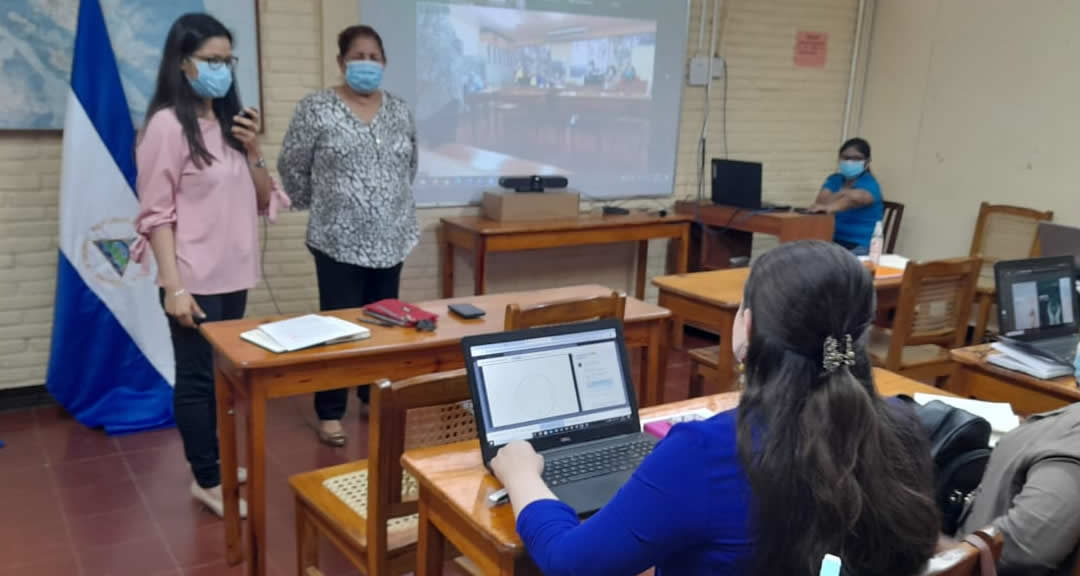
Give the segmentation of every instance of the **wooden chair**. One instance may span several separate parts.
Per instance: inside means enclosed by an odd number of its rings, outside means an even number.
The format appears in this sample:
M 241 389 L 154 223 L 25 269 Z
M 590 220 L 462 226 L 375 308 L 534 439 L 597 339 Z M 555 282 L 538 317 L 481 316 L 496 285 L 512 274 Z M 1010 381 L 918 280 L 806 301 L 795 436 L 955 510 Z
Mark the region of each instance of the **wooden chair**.
M 736 381 L 733 374 L 729 375 L 725 378 L 721 376 L 719 369 L 719 363 L 720 345 L 692 349 L 687 353 L 691 364 L 689 398 L 734 391 Z
M 1003 535 L 995 528 L 991 526 L 974 533 L 964 540 L 957 542 L 947 540 L 939 544 L 938 550 L 928 563 L 926 568 L 919 576 L 982 576 L 984 572 L 983 560 L 979 550 L 973 539 L 983 542 L 989 550 L 992 561 L 995 565 L 1000 557 L 1004 542 Z
M 508 331 L 563 324 L 606 318 L 616 318 L 620 319 L 624 318 L 626 295 L 613 291 L 611 295 L 579 300 L 570 300 L 534 305 L 523 309 L 516 304 L 509 304 L 506 309 L 504 329 Z
M 475 419 L 467 402 L 471 397 L 465 370 L 429 375 L 393 383 L 383 381 L 372 386 L 368 459 L 292 476 L 289 481 L 295 495 L 298 573 L 304 576 L 321 576 L 318 566 L 319 537 L 326 537 L 357 567 L 371 575 L 400 574 L 415 571 L 418 523 L 416 482 L 401 469 L 400 458 L 405 450 L 472 439 L 476 437 Z
M 980 206 L 969 255 L 981 258 L 983 263 L 978 284 L 979 297 L 973 320 L 974 325 L 973 342 L 978 344 L 982 341 L 991 322 L 991 311 L 995 302 L 993 265 L 999 261 L 1037 257 L 1039 253 L 1038 242 L 1038 226 L 1040 222 L 1053 220 L 1053 211 L 1039 211 L 1027 208 L 1007 205 L 995 205 L 984 202 Z
M 963 346 L 966 341 L 968 321 L 981 263 L 978 258 L 961 259 L 923 263 L 909 263 L 903 276 L 895 318 L 892 330 L 876 327 L 871 328 L 869 351 L 873 364 L 915 379 L 933 382 L 951 375 L 954 368 L 949 356 L 949 349 Z
M 896 202 L 883 201 L 884 209 L 883 228 L 884 236 L 884 252 L 888 254 L 895 254 L 895 249 L 904 210 L 904 204 Z

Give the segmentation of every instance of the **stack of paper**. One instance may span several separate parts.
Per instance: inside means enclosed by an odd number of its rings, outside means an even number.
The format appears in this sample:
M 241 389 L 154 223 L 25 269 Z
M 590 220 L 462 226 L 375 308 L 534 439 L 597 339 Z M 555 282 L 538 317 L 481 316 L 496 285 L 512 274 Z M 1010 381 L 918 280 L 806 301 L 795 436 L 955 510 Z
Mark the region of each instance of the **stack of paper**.
M 371 337 L 369 329 L 336 317 L 310 314 L 285 320 L 260 325 L 257 329 L 242 333 L 241 337 L 245 340 L 276 353 L 289 352 L 326 344 L 333 344 Z
M 693 410 L 646 419 L 640 422 L 643 432 L 648 433 L 658 438 L 664 438 L 667 434 L 671 427 L 678 423 L 694 421 L 706 420 L 714 416 L 713 412 L 705 408 L 699 408 Z
M 1068 375 L 1074 372 L 1072 368 L 1023 351 L 1014 346 L 1010 346 L 1002 341 L 992 344 L 993 349 L 1000 353 L 987 356 L 988 363 L 1007 369 L 1024 373 L 1039 379 L 1048 380 Z
M 933 400 L 937 400 L 954 407 L 976 415 L 982 417 L 990 423 L 992 430 L 990 441 L 990 446 L 994 446 L 1000 437 L 1019 426 L 1021 420 L 1013 411 L 1010 403 L 996 403 L 962 398 L 921 393 L 914 393 L 914 400 L 922 406 Z

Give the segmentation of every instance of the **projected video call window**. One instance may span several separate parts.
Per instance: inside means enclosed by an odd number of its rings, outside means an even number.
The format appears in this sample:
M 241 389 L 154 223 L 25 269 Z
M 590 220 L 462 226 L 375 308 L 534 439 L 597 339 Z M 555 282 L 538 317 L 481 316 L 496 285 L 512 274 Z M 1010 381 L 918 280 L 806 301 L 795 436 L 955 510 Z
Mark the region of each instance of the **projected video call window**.
M 1072 278 L 1057 278 L 1017 283 L 1012 286 L 1015 330 L 1026 330 L 1051 327 L 1072 323 L 1074 319 L 1071 292 L 1072 288 Z
M 389 56 L 385 87 L 409 100 L 417 117 L 420 166 L 415 188 L 419 204 L 449 204 L 476 201 L 504 175 L 567 175 L 573 186 L 594 197 L 665 195 L 672 193 L 686 38 L 686 2 L 645 0 L 558 0 L 469 2 L 407 1 L 389 3 L 361 0 L 361 15 L 382 31 Z

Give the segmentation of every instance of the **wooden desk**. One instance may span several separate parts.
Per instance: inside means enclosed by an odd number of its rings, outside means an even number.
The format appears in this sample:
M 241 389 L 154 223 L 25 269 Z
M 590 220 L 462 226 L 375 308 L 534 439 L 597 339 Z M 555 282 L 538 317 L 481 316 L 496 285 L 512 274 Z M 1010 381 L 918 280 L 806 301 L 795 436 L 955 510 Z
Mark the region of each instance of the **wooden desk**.
M 679 254 L 676 266 L 678 272 L 686 272 L 689 237 L 689 222 L 685 217 L 631 214 L 622 216 L 607 216 L 585 215 L 571 219 L 502 222 L 478 217 L 442 218 L 442 293 L 444 298 L 453 297 L 454 285 L 453 281 L 454 253 L 455 248 L 472 251 L 474 274 L 474 292 L 478 295 L 485 294 L 485 269 L 486 255 L 490 252 L 509 252 L 549 248 L 630 242 L 637 242 L 637 262 L 635 296 L 643 300 L 645 292 L 648 246 L 648 239 L 669 238 L 677 241 Z
M 834 216 L 822 214 L 801 214 L 794 212 L 760 212 L 716 204 L 706 201 L 699 204 L 695 201 L 678 201 L 675 206 L 675 212 L 707 227 L 723 230 L 724 242 L 709 242 L 704 235 L 699 246 L 691 247 L 698 257 L 691 263 L 692 271 L 727 268 L 732 257 L 749 257 L 751 252 L 752 234 L 756 233 L 776 236 L 781 243 L 811 239 L 832 241 L 834 228 Z
M 487 495 L 501 486 L 483 465 L 478 443 L 474 441 L 406 452 L 402 459 L 403 467 L 418 480 L 420 521 L 418 548 L 417 576 L 430 576 L 442 573 L 444 544 L 446 540 L 468 557 L 486 574 L 510 575 L 538 573 L 525 551 L 516 531 L 512 508 L 508 505 L 489 509 L 486 503 Z M 717 412 L 736 408 L 739 393 L 733 392 L 653 407 L 640 412 L 643 418 L 679 412 L 701 407 Z M 876 387 L 881 395 L 910 394 L 921 392 L 943 394 L 941 390 L 875 368 Z
M 372 338 L 363 341 L 314 348 L 287 354 L 275 354 L 241 340 L 240 334 L 270 319 L 246 319 L 202 325 L 201 331 L 213 347 L 218 426 L 225 511 L 227 558 L 232 565 L 242 561 L 241 532 L 236 471 L 238 463 L 234 400 L 238 397 L 247 404 L 248 506 L 249 519 L 248 542 L 251 547 L 247 573 L 260 576 L 266 573 L 266 473 L 265 440 L 267 400 L 374 382 L 382 378 L 396 380 L 463 367 L 462 337 L 502 331 L 506 305 L 514 302 L 527 305 L 573 298 L 587 298 L 612 293 L 608 288 L 594 285 L 468 298 L 470 302 L 487 311 L 485 318 L 464 321 L 448 314 L 447 305 L 453 301 L 418 302 L 420 306 L 440 316 L 436 332 L 424 333 L 411 329 L 371 326 Z M 670 313 L 662 308 L 634 299 L 627 299 L 624 323 L 625 338 L 629 347 L 643 349 L 641 405 L 661 403 L 666 362 L 666 334 Z M 351 321 L 362 313 L 355 309 L 328 313 Z
M 958 364 L 957 372 L 947 385 L 948 390 L 958 395 L 990 401 L 1009 402 L 1017 413 L 1025 415 L 1048 411 L 1076 402 L 1080 402 L 1080 392 L 1074 377 L 1068 376 L 1049 381 L 1037 379 L 1028 375 L 1008 370 L 989 364 L 986 360 L 987 356 L 997 353 L 988 345 L 979 345 L 950 351 L 952 360 Z
M 680 350 L 683 346 L 683 326 L 688 324 L 720 336 L 723 342 L 727 342 L 732 330 L 734 319 L 743 297 L 744 287 L 750 272 L 749 268 L 731 269 L 656 277 L 652 281 L 659 289 L 658 305 L 672 311 L 672 347 Z M 893 269 L 882 273 L 875 281 L 879 309 L 896 305 L 903 276 Z M 718 369 L 721 374 L 730 374 L 734 365 L 734 359 L 729 346 L 722 345 Z

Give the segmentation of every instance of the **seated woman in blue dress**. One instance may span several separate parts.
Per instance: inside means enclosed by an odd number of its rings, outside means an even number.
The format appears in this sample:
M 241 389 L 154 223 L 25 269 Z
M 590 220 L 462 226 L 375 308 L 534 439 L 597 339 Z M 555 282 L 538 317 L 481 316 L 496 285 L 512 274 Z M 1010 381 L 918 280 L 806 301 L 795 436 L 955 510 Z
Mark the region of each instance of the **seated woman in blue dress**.
M 824 554 L 834 554 L 843 559 L 845 574 L 864 576 L 910 576 L 918 572 L 935 550 L 940 519 L 932 496 L 932 466 L 926 439 L 904 415 L 894 414 L 874 388 L 865 342 L 875 307 L 871 276 L 851 253 L 832 243 L 806 240 L 781 246 L 763 255 L 752 268 L 732 337 L 736 358 L 745 364 L 745 388 L 738 408 L 704 421 L 675 425 L 608 504 L 584 523 L 542 481 L 543 460 L 526 441 L 506 445 L 491 463 L 492 469 L 508 490 L 522 540 L 544 575 L 631 576 L 656 566 L 658 576 L 717 575 L 782 575 L 816 576 Z
M 838 171 L 827 178 L 815 202 L 808 208 L 812 212 L 830 213 L 835 215 L 834 241 L 859 255 L 867 255 L 875 224 L 883 219 L 884 212 L 883 199 L 879 184 L 870 170 L 871 150 L 869 143 L 862 138 L 853 138 L 844 143 L 840 149 Z

